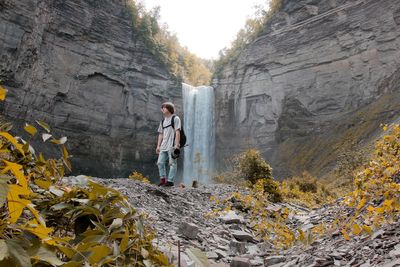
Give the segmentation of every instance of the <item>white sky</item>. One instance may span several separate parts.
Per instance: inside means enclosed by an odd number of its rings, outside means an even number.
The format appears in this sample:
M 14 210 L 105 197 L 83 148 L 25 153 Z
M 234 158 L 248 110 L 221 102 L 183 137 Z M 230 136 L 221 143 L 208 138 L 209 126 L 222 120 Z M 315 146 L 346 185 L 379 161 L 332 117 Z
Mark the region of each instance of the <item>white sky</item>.
M 229 47 L 239 30 L 244 27 L 247 17 L 252 16 L 255 12 L 254 6 L 258 4 L 266 6 L 268 1 L 266 0 L 142 0 L 148 10 L 155 6 L 161 6 L 161 17 L 160 22 L 168 24 L 170 32 L 176 34 L 181 45 L 188 47 L 189 51 L 202 58 L 209 59 L 218 57 L 218 52 L 225 47 Z

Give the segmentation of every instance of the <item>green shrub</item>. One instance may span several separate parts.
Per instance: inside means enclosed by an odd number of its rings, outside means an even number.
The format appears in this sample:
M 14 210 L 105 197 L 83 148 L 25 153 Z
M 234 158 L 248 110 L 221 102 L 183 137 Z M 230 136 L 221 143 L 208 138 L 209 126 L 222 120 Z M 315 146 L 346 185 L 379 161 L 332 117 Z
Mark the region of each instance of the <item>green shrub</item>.
M 313 177 L 308 177 L 305 179 L 297 179 L 296 182 L 298 186 L 300 191 L 307 193 L 307 192 L 316 193 L 317 193 L 318 187 L 317 182 L 317 178 Z M 305 176 L 304 173 L 303 176 Z
M 272 168 L 262 157 L 259 151 L 255 149 L 250 149 L 240 154 L 234 156 L 228 160 L 228 165 L 231 170 L 215 175 L 212 180 L 217 183 L 224 183 L 239 186 L 247 186 L 253 189 L 258 182 L 262 180 L 263 192 L 268 195 L 268 200 L 275 202 L 279 202 L 283 200 L 279 189 L 279 182 L 275 181 L 272 175 Z
M 250 149 L 240 155 L 238 162 L 239 166 L 239 170 L 244 179 L 251 182 L 253 184 L 255 184 L 257 180 L 262 179 L 273 179 L 272 174 L 272 169 L 268 163 L 263 159 L 259 151 L 255 149 Z
M 272 175 L 272 169 L 270 165 L 263 159 L 259 151 L 255 149 L 249 149 L 240 155 L 238 159 L 238 172 L 247 182 L 248 180 L 253 187 L 259 180 L 263 180 L 264 189 L 265 193 L 269 193 L 269 200 L 273 202 L 278 202 L 282 201 L 282 197 L 279 188 L 279 182 L 275 181 Z

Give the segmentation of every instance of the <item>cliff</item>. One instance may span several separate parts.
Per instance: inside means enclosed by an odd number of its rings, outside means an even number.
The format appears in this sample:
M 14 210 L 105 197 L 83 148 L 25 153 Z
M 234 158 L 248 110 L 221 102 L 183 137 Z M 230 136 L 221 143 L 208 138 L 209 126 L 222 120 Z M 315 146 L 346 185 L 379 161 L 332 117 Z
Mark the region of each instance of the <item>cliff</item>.
M 159 107 L 162 101 L 171 100 L 182 106 L 181 86 L 168 72 L 165 66 L 151 53 L 132 26 L 132 16 L 123 0 L 92 0 L 88 1 L 70 0 L 65 1 L 13 0 L 0 1 L 0 79 L 9 92 L 6 103 L 2 107 L 2 113 L 16 125 L 15 131 L 20 133 L 23 122 L 33 123 L 35 119 L 47 122 L 58 136 L 64 135 L 68 137 L 68 147 L 73 158 L 74 173 L 103 176 L 125 176 L 133 170 L 150 173 L 155 169 L 156 157 L 155 153 L 156 131 L 161 115 Z
M 319 175 L 331 170 L 337 157 L 343 151 L 368 142 L 376 134 L 380 124 L 396 119 L 400 113 L 400 49 L 400 2 L 393 0 L 374 1 L 370 0 L 323 0 L 284 0 L 281 9 L 272 17 L 256 40 L 246 47 L 235 60 L 224 66 L 221 72 L 214 77 L 213 84 L 216 93 L 217 157 L 221 159 L 250 147 L 257 147 L 271 163 L 274 169 L 274 175 L 280 178 L 307 170 Z

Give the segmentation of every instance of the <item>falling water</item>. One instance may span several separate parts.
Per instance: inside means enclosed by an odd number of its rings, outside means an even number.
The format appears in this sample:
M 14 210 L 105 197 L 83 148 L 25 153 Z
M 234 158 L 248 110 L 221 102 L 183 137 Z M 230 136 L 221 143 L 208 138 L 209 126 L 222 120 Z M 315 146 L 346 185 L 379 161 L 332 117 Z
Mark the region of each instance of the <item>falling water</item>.
M 189 145 L 184 148 L 184 161 L 183 182 L 186 184 L 191 184 L 194 179 L 201 183 L 205 184 L 210 182 L 210 178 L 214 169 L 215 139 L 214 112 L 214 92 L 212 87 L 207 86 L 193 87 L 186 84 L 182 84 L 183 90 L 184 116 L 184 130 L 187 137 L 187 144 Z

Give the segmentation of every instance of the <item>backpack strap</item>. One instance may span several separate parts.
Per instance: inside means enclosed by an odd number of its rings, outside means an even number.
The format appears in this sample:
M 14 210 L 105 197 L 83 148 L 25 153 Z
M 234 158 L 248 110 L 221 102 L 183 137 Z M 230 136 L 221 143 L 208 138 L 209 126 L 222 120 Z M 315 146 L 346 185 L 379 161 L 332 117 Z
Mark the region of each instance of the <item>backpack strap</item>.
M 171 119 L 171 124 L 165 127 L 164 128 L 163 123 L 165 118 L 162 119 L 161 124 L 162 128 L 165 129 L 171 126 L 172 126 L 172 127 L 175 131 L 174 122 L 176 115 L 173 115 Z
M 171 121 L 171 125 L 174 130 L 175 130 L 174 123 L 174 122 L 176 115 L 173 115 Z
M 173 115 L 171 121 L 171 126 L 173 127 L 174 131 L 173 147 L 174 146 L 175 146 L 176 130 L 175 132 L 174 122 L 176 115 Z

